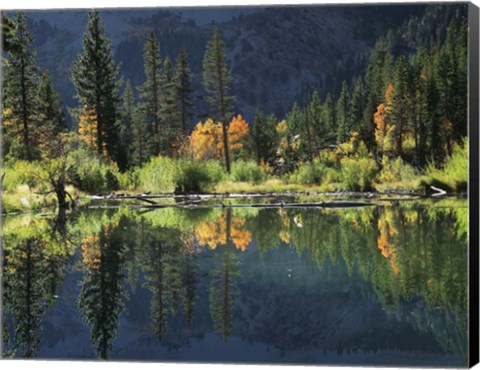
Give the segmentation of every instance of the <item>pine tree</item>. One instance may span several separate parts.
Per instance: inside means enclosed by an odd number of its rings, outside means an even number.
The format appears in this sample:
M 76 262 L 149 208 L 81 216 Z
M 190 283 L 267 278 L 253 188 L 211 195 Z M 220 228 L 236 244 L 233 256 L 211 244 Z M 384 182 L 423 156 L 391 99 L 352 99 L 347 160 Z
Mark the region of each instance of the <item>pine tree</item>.
M 155 35 L 152 31 L 144 44 L 144 69 L 146 80 L 144 84 L 138 88 L 140 92 L 140 100 L 141 98 L 140 108 L 143 116 L 146 120 L 147 124 L 151 127 L 152 137 L 153 154 L 157 156 L 160 152 L 161 139 L 160 128 L 160 106 L 161 84 L 161 66 L 160 47 Z
M 39 84 L 37 98 L 37 113 L 36 117 L 37 123 L 38 140 L 39 146 L 43 149 L 47 148 L 58 140 L 58 136 L 61 132 L 65 132 L 67 128 L 65 117 L 62 110 L 62 104 L 59 96 L 54 89 L 48 70 L 42 74 Z
M 336 109 L 337 140 L 338 144 L 342 143 L 348 140 L 350 133 L 350 129 L 348 126 L 349 101 L 349 95 L 347 85 L 348 84 L 344 81 L 342 85 L 342 89 L 341 94 L 337 102 Z
M 81 107 L 88 110 L 95 109 L 97 118 L 97 152 L 103 155 L 104 147 L 111 158 L 118 162 L 118 145 L 117 122 L 119 115 L 118 109 L 119 99 L 118 93 L 121 83 L 117 78 L 119 67 L 115 65 L 112 55 L 111 44 L 107 38 L 99 15 L 97 11 L 90 11 L 87 27 L 83 37 L 83 51 L 72 65 L 72 80 L 77 92 L 77 99 Z
M 133 141 L 133 123 L 136 109 L 135 104 L 135 97 L 129 80 L 127 80 L 122 97 L 122 106 L 120 112 L 121 118 L 119 122 L 119 140 L 122 160 L 120 161 L 126 165 L 120 170 L 124 170 L 131 166 L 132 161 Z
M 373 118 L 379 104 L 383 102 L 384 95 L 387 85 L 391 82 L 392 66 L 392 56 L 387 43 L 384 39 L 380 38 L 371 53 L 365 77 L 365 89 L 366 93 L 365 100 L 365 107 L 361 121 L 360 134 L 367 147 L 371 151 L 375 151 L 374 126 Z
M 31 48 L 34 37 L 28 28 L 27 23 L 27 19 L 24 13 L 17 13 L 15 17 L 16 31 L 14 35 L 9 41 L 15 48 L 11 49 L 5 62 L 4 87 L 4 112 L 3 116 L 4 124 L 4 132 L 7 145 L 14 143 L 21 143 L 25 150 L 26 159 L 33 159 L 34 155 L 33 149 L 37 146 L 37 142 L 35 134 L 36 100 L 38 88 L 38 70 L 35 60 L 35 53 Z
M 230 87 L 232 81 L 225 54 L 225 46 L 220 33 L 217 27 L 214 32 L 213 38 L 207 44 L 203 62 L 203 85 L 207 95 L 205 99 L 211 106 L 216 116 L 222 123 L 223 142 L 226 168 L 227 173 L 230 173 L 230 160 L 228 140 L 227 123 L 232 115 L 232 107 L 235 97 L 229 95 Z
M 321 149 L 325 147 L 327 142 L 328 142 L 327 129 L 322 120 L 322 110 L 321 101 L 317 90 L 314 90 L 310 103 L 307 109 L 308 111 L 308 121 L 312 136 L 312 142 L 316 152 Z
M 336 138 L 336 132 L 335 111 L 335 107 L 333 97 L 329 92 L 326 97 L 321 109 L 321 119 L 325 126 L 328 134 L 328 143 L 335 142 Z
M 186 137 L 187 133 L 187 125 L 188 121 L 193 115 L 190 110 L 192 106 L 191 97 L 192 90 L 191 85 L 191 75 L 189 67 L 187 63 L 186 57 L 186 53 L 184 48 L 182 48 L 177 59 L 176 66 L 176 72 L 175 79 L 177 87 L 177 103 L 180 114 L 181 134 L 182 136 Z
M 179 136 L 180 130 L 179 124 L 180 122 L 177 107 L 177 88 L 174 77 L 174 73 L 171 62 L 169 57 L 166 57 L 164 62 L 163 71 L 161 79 L 161 86 L 162 94 L 160 98 L 160 115 L 161 123 L 163 127 L 161 145 L 162 150 L 170 151 L 171 147 L 175 144 L 175 139 Z
M 399 57 L 396 63 L 395 69 L 394 92 L 392 98 L 392 122 L 395 126 L 396 148 L 397 156 L 402 156 L 403 152 L 403 146 L 402 148 L 404 132 L 407 130 L 408 118 L 408 65 L 404 57 Z
M 355 131 L 359 133 L 360 140 L 364 140 L 362 135 L 365 135 L 365 139 L 369 140 L 368 132 L 361 132 L 361 121 L 363 117 L 363 112 L 365 108 L 365 91 L 362 79 L 357 77 L 354 87 L 352 95 L 349 106 L 348 119 L 348 127 L 350 131 Z
M 137 107 L 134 112 L 133 116 L 132 125 L 132 135 L 131 162 L 133 166 L 140 166 L 146 163 L 150 156 L 153 150 L 154 143 L 152 143 L 152 133 L 153 131 L 151 126 L 146 118 L 145 113 L 143 110 Z
M 5 52 L 13 52 L 15 48 L 14 37 L 15 37 L 16 29 L 16 24 L 14 21 L 2 14 L 1 17 L 2 30 L 3 38 L 3 47 L 2 47 Z
M 251 135 L 253 149 L 256 155 L 257 162 L 262 164 L 262 161 L 272 164 L 274 160 L 277 146 L 276 129 L 275 131 L 276 123 L 276 119 L 272 116 L 268 117 L 260 111 L 256 111 L 252 128 L 250 131 L 250 137 Z

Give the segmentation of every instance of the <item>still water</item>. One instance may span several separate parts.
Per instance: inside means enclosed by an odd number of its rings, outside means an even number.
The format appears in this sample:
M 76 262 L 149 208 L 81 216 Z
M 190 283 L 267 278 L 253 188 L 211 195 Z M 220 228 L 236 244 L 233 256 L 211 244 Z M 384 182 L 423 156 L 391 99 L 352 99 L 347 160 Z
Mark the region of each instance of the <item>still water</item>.
M 467 319 L 468 287 L 467 274 L 468 210 L 463 200 L 443 200 L 439 202 L 386 202 L 381 206 L 344 209 L 260 209 L 256 208 L 214 209 L 92 209 L 78 210 L 66 218 L 25 215 L 5 217 L 3 228 L 3 356 L 19 358 L 66 359 L 89 359 L 306 364 L 346 364 L 467 367 L 468 324 Z

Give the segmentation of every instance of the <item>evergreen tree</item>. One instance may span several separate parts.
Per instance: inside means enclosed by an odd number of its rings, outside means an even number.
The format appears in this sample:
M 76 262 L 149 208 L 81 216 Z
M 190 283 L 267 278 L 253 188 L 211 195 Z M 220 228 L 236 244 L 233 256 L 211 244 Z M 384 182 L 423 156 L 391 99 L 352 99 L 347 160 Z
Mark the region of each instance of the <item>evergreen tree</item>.
M 348 126 L 349 101 L 349 95 L 347 85 L 348 84 L 344 81 L 342 85 L 342 89 L 341 94 L 337 102 L 336 109 L 337 140 L 338 144 L 346 142 L 349 138 L 351 132 Z
M 17 13 L 15 16 L 16 30 L 15 34 L 10 38 L 9 43 L 16 46 L 8 52 L 8 57 L 5 62 L 4 87 L 4 110 L 3 114 L 4 128 L 4 132 L 7 148 L 14 143 L 23 145 L 23 149 L 19 154 L 26 159 L 33 159 L 35 155 L 34 149 L 37 145 L 37 141 L 35 129 L 36 110 L 36 106 L 38 86 L 38 70 L 35 60 L 35 53 L 31 47 L 34 37 L 27 25 L 27 19 L 24 13 Z
M 325 126 L 328 133 L 329 138 L 328 143 L 334 143 L 336 140 L 336 132 L 335 111 L 335 107 L 333 97 L 329 92 L 326 97 L 321 109 L 321 119 Z
M 145 83 L 138 88 L 140 92 L 140 108 L 142 111 L 142 115 L 146 121 L 153 138 L 152 143 L 153 155 L 159 155 L 161 146 L 160 119 L 161 74 L 161 66 L 160 47 L 154 32 L 151 32 L 148 37 L 144 45 L 144 71 L 146 78 Z
M 14 39 L 16 31 L 16 23 L 11 19 L 2 14 L 1 16 L 2 32 L 3 37 L 2 41 L 3 41 L 2 49 L 6 52 L 14 52 L 15 46 Z
M 276 126 L 276 119 L 272 116 L 267 117 L 263 112 L 257 110 L 254 120 L 253 125 L 250 131 L 253 147 L 256 157 L 258 163 L 264 162 L 273 164 L 277 147 Z
M 360 135 L 360 140 L 363 140 L 361 129 L 361 121 L 363 117 L 363 112 L 365 108 L 366 101 L 365 100 L 365 91 L 362 79 L 358 77 L 355 81 L 355 83 L 352 95 L 349 106 L 348 121 L 348 126 L 351 131 L 357 131 Z M 367 133 L 362 133 L 366 136 L 369 134 Z M 369 138 L 367 136 L 367 141 Z
M 119 67 L 115 65 L 112 55 L 111 44 L 107 38 L 98 12 L 94 10 L 89 13 L 87 28 L 83 37 L 83 51 L 72 65 L 72 80 L 77 92 L 77 99 L 82 109 L 86 111 L 93 109 L 96 115 L 97 146 L 97 153 L 102 154 L 106 153 L 113 159 L 118 162 L 118 145 L 117 122 L 119 115 L 118 109 L 119 99 L 118 93 L 121 82 L 117 78 Z
M 230 87 L 232 81 L 225 54 L 225 46 L 221 36 L 220 31 L 216 28 L 212 39 L 207 44 L 203 62 L 203 85 L 207 95 L 205 99 L 211 106 L 215 115 L 222 123 L 223 143 L 224 150 L 226 171 L 230 174 L 230 163 L 229 144 L 227 127 L 227 123 L 232 115 L 232 107 L 235 97 L 229 95 Z
M 39 84 L 37 98 L 37 115 L 36 115 L 38 135 L 38 142 L 40 147 L 45 150 L 52 144 L 58 140 L 58 136 L 61 132 L 65 132 L 67 128 L 65 117 L 62 110 L 62 105 L 59 96 L 54 89 L 48 70 L 42 74 Z
M 161 86 L 162 94 L 160 98 L 160 117 L 163 128 L 161 143 L 161 149 L 169 152 L 175 140 L 179 135 L 180 131 L 179 123 L 180 123 L 177 107 L 177 89 L 174 77 L 174 73 L 171 62 L 169 57 L 166 57 L 165 59 L 161 81 Z
M 148 121 L 145 115 L 145 111 L 140 108 L 142 107 L 137 107 L 134 111 L 132 118 L 132 147 L 131 151 L 132 159 L 132 166 L 140 166 L 146 163 L 150 156 L 152 152 L 152 147 L 154 144 L 152 141 L 152 127 L 147 123 Z
M 396 150 L 397 156 L 402 156 L 403 152 L 403 146 L 402 148 L 404 133 L 408 128 L 408 72 L 408 65 L 404 57 L 399 57 L 395 66 L 395 71 L 394 90 L 392 98 L 392 122 L 395 126 Z
M 125 171 L 132 163 L 133 142 L 134 136 L 133 131 L 135 112 L 136 109 L 135 104 L 135 97 L 129 80 L 127 80 L 121 99 L 122 104 L 120 112 L 121 118 L 119 122 L 119 141 L 121 150 L 120 154 L 122 158 L 121 162 L 125 164 L 125 167 L 120 169 Z
M 375 147 L 374 126 L 373 118 L 379 104 L 383 102 L 385 92 L 387 85 L 391 82 L 392 56 L 387 43 L 384 39 L 380 38 L 371 53 L 365 77 L 365 86 L 366 94 L 365 101 L 366 103 L 361 122 L 360 133 L 362 139 L 369 150 L 374 151 Z
M 192 106 L 191 97 L 192 92 L 191 83 L 191 75 L 189 67 L 187 63 L 186 57 L 186 53 L 184 48 L 182 48 L 177 59 L 176 66 L 176 72 L 175 79 L 177 86 L 177 103 L 180 114 L 181 135 L 185 137 L 187 134 L 187 125 L 188 121 L 193 115 L 190 110 Z
M 321 150 L 326 148 L 332 139 L 332 132 L 331 128 L 334 124 L 327 119 L 327 117 L 323 113 L 323 107 L 317 90 L 314 90 L 308 109 L 309 118 L 311 126 L 312 134 L 312 139 L 314 148 L 317 153 Z

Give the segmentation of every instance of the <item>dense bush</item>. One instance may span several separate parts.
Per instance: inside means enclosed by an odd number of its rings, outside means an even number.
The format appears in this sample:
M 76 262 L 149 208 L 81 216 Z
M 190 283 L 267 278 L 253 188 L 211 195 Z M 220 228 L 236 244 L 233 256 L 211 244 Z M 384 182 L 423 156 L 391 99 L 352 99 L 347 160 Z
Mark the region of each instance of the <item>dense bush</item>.
M 195 160 L 185 158 L 178 160 L 175 164 L 175 171 L 174 175 L 175 191 L 180 192 L 199 192 L 211 190 L 212 187 L 220 182 L 223 178 L 224 174 L 222 166 L 218 162 L 213 160 L 205 161 L 193 161 Z
M 383 155 L 382 162 L 382 170 L 379 174 L 379 180 L 382 182 L 390 182 L 407 180 L 411 180 L 417 178 L 418 174 L 412 166 L 406 163 L 399 157 L 396 159 L 390 159 Z
M 231 177 L 232 180 L 238 182 L 247 182 L 253 184 L 258 184 L 266 179 L 266 173 L 262 169 L 256 162 L 252 161 L 245 161 L 241 160 L 233 163 Z
M 40 166 L 40 162 L 31 162 L 23 160 L 9 160 L 11 161 L 6 161 L 2 171 L 5 175 L 2 186 L 2 191 L 15 191 L 19 185 L 27 185 L 32 188 L 38 184 L 38 180 L 32 175 L 37 172 Z
M 103 169 L 101 164 L 99 160 L 90 159 L 77 162 L 77 166 L 75 167 L 74 172 L 73 181 L 75 186 L 81 190 L 90 193 L 94 193 L 101 192 L 106 190 L 106 183 Z
M 364 191 L 373 190 L 373 183 L 375 179 L 377 171 L 377 167 L 376 163 L 373 159 L 366 157 L 357 158 L 357 157 L 352 158 L 348 157 L 341 161 L 342 182 L 346 190 L 355 191 Z
M 310 184 L 321 184 L 325 180 L 327 173 L 327 168 L 321 163 L 319 159 L 316 159 L 312 164 L 308 162 L 303 164 L 289 176 L 288 181 L 291 183 L 295 183 L 307 185 Z

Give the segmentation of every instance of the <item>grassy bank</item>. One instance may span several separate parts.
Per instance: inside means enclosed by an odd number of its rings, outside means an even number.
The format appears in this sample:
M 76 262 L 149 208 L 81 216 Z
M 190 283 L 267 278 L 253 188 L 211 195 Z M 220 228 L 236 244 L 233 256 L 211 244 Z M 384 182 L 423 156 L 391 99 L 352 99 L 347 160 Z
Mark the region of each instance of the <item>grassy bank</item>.
M 117 193 L 136 194 L 145 192 L 160 193 L 184 192 L 191 193 L 213 192 L 220 193 L 245 192 L 306 192 L 379 191 L 398 190 L 402 191 L 421 190 L 426 187 L 435 186 L 450 192 L 462 192 L 466 190 L 468 173 L 468 146 L 456 146 L 454 151 L 443 166 L 439 168 L 429 165 L 423 173 L 399 159 L 392 160 L 384 157 L 380 164 L 367 156 L 348 157 L 336 162 L 325 156 L 317 158 L 312 162 L 303 163 L 292 171 L 282 174 L 277 173 L 270 167 L 253 162 L 240 160 L 233 163 L 231 174 L 226 174 L 222 161 L 212 160 L 197 161 L 188 158 L 174 159 L 166 157 L 155 157 L 141 167 L 122 173 L 113 165 L 93 157 L 76 165 L 67 189 L 71 196 L 81 202 L 90 194 L 102 194 Z M 2 213 L 9 213 L 55 206 L 56 201 L 47 184 L 38 181 L 38 174 L 42 169 L 43 163 L 39 162 L 18 161 L 6 162 L 3 169 L 5 175 L 2 192 Z

